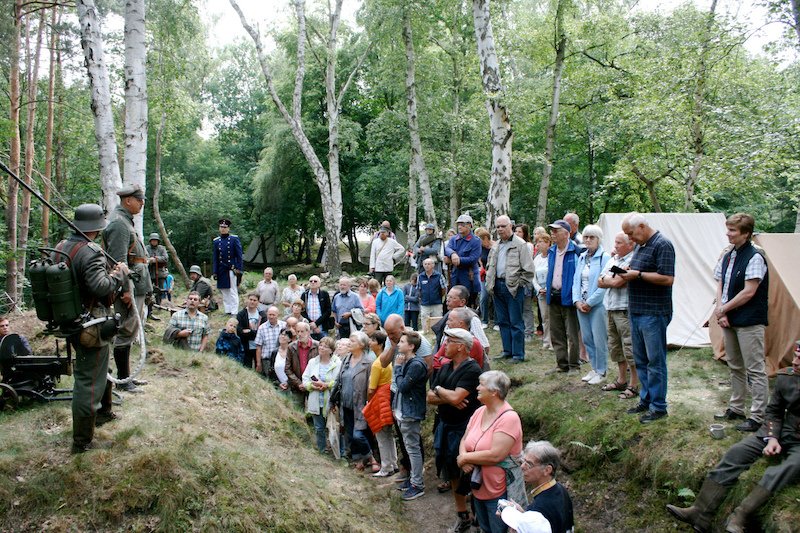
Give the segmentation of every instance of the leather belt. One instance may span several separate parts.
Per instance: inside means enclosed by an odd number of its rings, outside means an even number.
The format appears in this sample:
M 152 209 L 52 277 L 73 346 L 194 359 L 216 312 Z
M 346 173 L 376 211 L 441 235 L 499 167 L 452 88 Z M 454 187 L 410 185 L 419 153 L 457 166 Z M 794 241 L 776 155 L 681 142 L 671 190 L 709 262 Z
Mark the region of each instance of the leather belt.
M 130 258 L 129 258 L 128 262 L 130 263 L 139 264 L 143 264 L 148 263 L 148 259 L 147 258 L 134 257 Z

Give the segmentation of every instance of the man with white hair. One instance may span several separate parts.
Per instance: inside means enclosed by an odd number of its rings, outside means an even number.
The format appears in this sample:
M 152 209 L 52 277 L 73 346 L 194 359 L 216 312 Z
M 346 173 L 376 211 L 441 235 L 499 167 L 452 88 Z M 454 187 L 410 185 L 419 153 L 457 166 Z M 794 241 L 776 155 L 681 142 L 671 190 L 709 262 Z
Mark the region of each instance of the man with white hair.
M 279 287 L 277 283 L 273 278 L 273 269 L 270 267 L 266 267 L 263 272 L 263 279 L 257 284 L 256 291 L 259 296 L 259 310 L 264 310 L 273 305 L 278 301 Z
M 556 357 L 557 367 L 550 372 L 577 372 L 579 365 L 578 351 L 579 351 L 577 310 L 574 305 L 572 288 L 575 271 L 581 249 L 569 239 L 570 226 L 565 220 L 558 220 L 549 225 L 554 243 L 548 254 L 548 271 L 546 283 L 546 299 L 549 311 L 551 341 Z
M 503 351 L 500 358 L 511 358 L 511 363 L 519 363 L 525 360 L 523 308 L 525 297 L 525 289 L 533 285 L 534 269 L 533 258 L 525 241 L 515 234 L 510 218 L 504 214 L 496 218 L 495 224 L 499 239 L 493 246 L 489 254 L 486 276 L 486 289 L 494 297 L 495 311 L 495 320 L 500 329 Z
M 666 331 L 673 312 L 672 293 L 675 271 L 675 252 L 672 243 L 660 232 L 651 227 L 645 217 L 633 211 L 622 220 L 622 231 L 637 244 L 627 273 L 619 275 L 628 283 L 629 314 L 633 351 L 638 376 L 641 384 L 639 405 L 628 410 L 628 414 L 641 414 L 640 421 L 643 425 L 667 417 L 667 346 Z
M 481 242 L 472 231 L 473 219 L 469 214 L 462 214 L 457 219 L 457 234 L 450 238 L 445 247 L 445 261 L 449 261 L 450 267 L 450 286 L 460 285 L 465 287 L 469 290 L 468 306 L 474 308 L 477 302 L 477 298 L 481 291 L 481 285 L 479 269 L 479 261 L 481 257 Z
M 580 221 L 579 216 L 573 212 L 569 212 L 564 215 L 563 220 L 569 224 L 570 228 L 570 232 L 569 239 L 573 242 L 579 247 L 583 247 L 583 237 L 579 230 L 579 225 Z

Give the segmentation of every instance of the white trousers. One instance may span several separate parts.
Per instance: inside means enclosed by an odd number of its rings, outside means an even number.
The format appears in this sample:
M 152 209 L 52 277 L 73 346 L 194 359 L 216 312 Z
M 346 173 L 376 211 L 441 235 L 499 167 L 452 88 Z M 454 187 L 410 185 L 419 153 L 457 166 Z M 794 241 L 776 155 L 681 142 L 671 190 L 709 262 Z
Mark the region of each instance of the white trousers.
M 225 289 L 219 289 L 222 295 L 224 309 L 226 314 L 237 314 L 239 306 L 239 301 L 238 290 L 235 273 L 231 270 L 228 272 L 231 288 Z

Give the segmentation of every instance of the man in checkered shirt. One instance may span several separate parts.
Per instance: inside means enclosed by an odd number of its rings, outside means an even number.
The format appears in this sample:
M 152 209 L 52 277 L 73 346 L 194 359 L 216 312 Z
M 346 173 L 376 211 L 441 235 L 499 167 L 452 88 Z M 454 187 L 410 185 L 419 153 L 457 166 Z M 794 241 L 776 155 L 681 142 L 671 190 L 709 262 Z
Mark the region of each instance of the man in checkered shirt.
M 186 308 L 174 313 L 170 319 L 169 327 L 179 330 L 175 335 L 178 338 L 185 339 L 190 350 L 204 352 L 208 339 L 209 328 L 207 315 L 198 310 L 200 302 L 200 296 L 198 292 L 193 291 L 188 294 Z
M 647 424 L 667 416 L 667 346 L 666 331 L 673 314 L 672 297 L 672 288 L 675 272 L 675 252 L 672 243 L 660 232 L 652 228 L 643 215 L 634 212 L 627 215 L 622 221 L 622 231 L 637 244 L 627 273 L 619 275 L 628 282 L 629 315 L 633 352 L 638 376 L 641 384 L 639 405 L 628 410 L 628 414 L 640 414 L 640 423 Z
M 258 329 L 255 341 L 256 349 L 256 371 L 260 373 L 265 373 L 269 367 L 268 363 L 273 352 L 278 346 L 278 338 L 281 330 L 286 329 L 286 323 L 278 319 L 279 313 L 277 306 L 270 306 L 267 311 L 267 321 L 262 324 Z

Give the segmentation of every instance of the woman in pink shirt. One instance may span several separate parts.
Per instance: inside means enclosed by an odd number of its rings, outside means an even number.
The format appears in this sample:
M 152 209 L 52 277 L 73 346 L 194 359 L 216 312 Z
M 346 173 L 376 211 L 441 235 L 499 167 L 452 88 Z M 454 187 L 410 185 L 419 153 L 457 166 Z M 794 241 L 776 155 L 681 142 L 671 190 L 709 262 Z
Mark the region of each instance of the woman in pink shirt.
M 476 476 L 472 475 L 473 485 L 472 492 L 477 520 L 483 532 L 490 533 L 504 533 L 507 527 L 496 513 L 498 499 L 507 498 L 506 471 L 499 465 L 510 457 L 520 457 L 522 453 L 522 428 L 519 416 L 505 400 L 510 387 L 510 378 L 502 371 L 488 371 L 479 376 L 478 399 L 483 405 L 475 411 L 468 424 L 466 432 L 461 442 L 457 464 L 466 473 L 470 474 L 479 467 L 482 479 L 480 486 L 476 488 L 477 483 Z M 528 502 L 517 502 L 524 506 Z
M 376 309 L 376 304 L 375 297 L 370 293 L 367 280 L 363 280 L 359 283 L 358 290 L 358 295 L 365 313 L 375 313 Z

